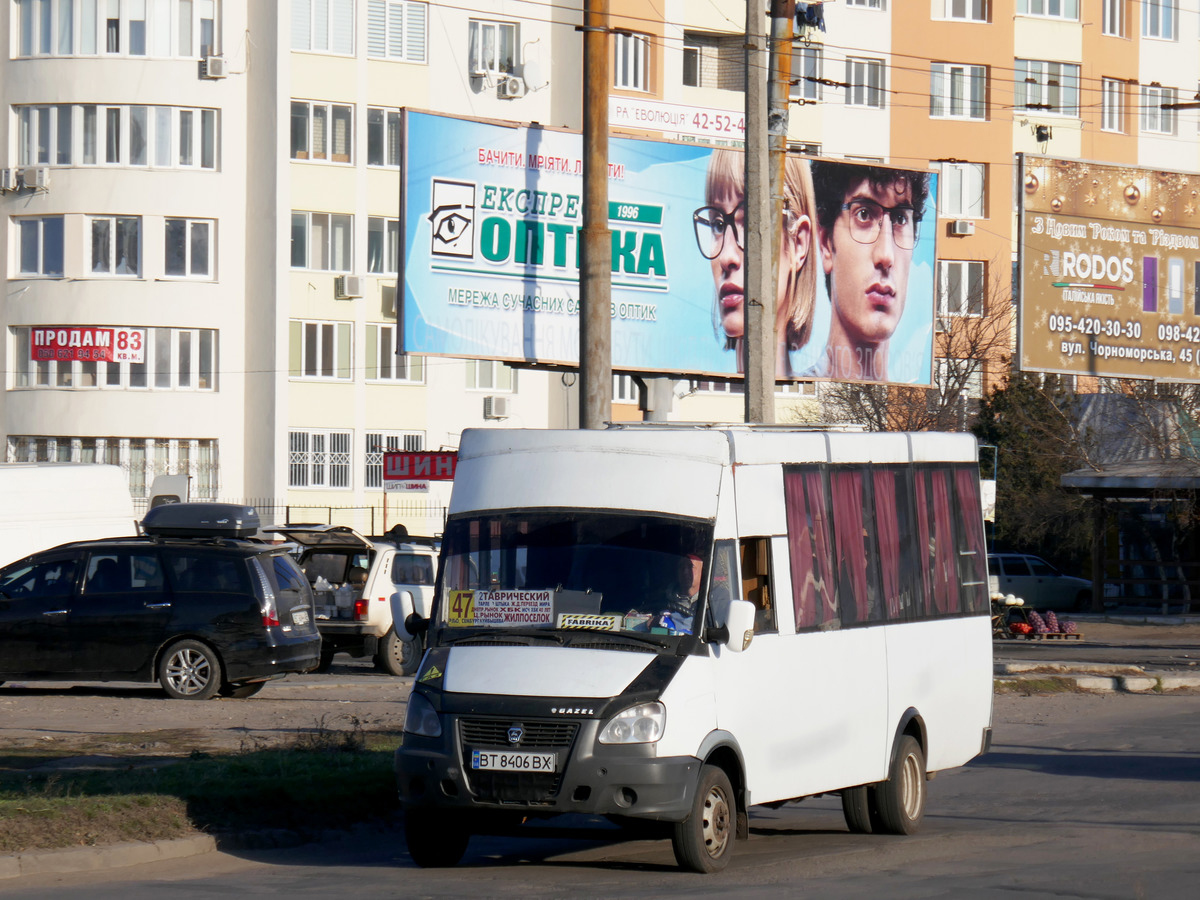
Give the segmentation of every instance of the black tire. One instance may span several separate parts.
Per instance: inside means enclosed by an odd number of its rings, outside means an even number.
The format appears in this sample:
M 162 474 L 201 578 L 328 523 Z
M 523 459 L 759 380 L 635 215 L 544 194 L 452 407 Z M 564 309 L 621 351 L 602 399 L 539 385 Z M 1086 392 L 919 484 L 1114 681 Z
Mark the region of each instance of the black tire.
M 319 660 L 317 665 L 312 671 L 319 674 L 327 673 L 330 669 L 336 652 L 332 651 L 321 650 Z
M 389 630 L 380 643 L 380 647 L 375 659 L 377 668 L 390 674 L 398 676 L 412 675 L 419 666 L 424 651 L 423 640 L 420 636 L 416 636 L 407 641 L 400 640 L 393 627 Z
M 230 699 L 246 699 L 258 694 L 266 684 L 265 680 L 256 682 L 230 683 L 223 685 L 220 691 L 221 696 Z
M 158 681 L 170 699 L 208 700 L 215 696 L 223 683 L 221 661 L 212 648 L 196 640 L 186 639 L 173 644 L 163 653 L 159 665 Z
M 405 830 L 406 842 L 410 857 L 415 864 L 423 868 L 444 868 L 456 866 L 465 853 L 471 837 L 470 829 L 465 816 L 434 810 L 410 810 L 405 813 Z
M 874 794 L 873 785 L 858 786 L 841 790 L 841 798 L 844 817 L 849 831 L 855 834 L 869 834 L 873 833 L 878 816 Z
M 725 868 L 731 856 L 735 837 L 737 806 L 730 781 L 723 769 L 706 764 L 702 769 L 691 811 L 687 819 L 673 826 L 672 845 L 677 864 L 682 868 L 704 874 L 714 873 Z
M 919 831 L 925 808 L 927 780 L 924 754 L 917 740 L 908 734 L 901 736 L 889 773 L 888 780 L 873 787 L 878 807 L 880 831 L 887 834 L 909 835 Z
M 1092 600 L 1092 592 L 1089 590 L 1081 590 L 1077 596 L 1074 606 L 1074 612 L 1087 612 L 1091 610 Z

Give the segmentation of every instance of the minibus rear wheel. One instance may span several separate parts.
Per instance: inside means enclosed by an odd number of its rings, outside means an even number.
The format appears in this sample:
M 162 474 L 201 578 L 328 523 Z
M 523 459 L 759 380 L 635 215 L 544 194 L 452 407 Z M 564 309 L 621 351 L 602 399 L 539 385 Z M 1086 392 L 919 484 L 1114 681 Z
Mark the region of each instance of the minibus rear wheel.
M 888 780 L 875 785 L 875 794 L 881 829 L 876 829 L 885 833 L 906 835 L 918 832 L 923 817 L 926 799 L 926 783 L 925 758 L 920 745 L 913 736 L 906 734 L 901 737 L 890 770 Z
M 407 849 L 413 862 L 423 868 L 444 868 L 456 866 L 465 854 L 471 835 L 463 814 L 458 815 L 442 810 L 429 810 L 413 809 L 407 811 L 404 818 Z
M 703 874 L 713 873 L 724 869 L 732 854 L 736 822 L 736 801 L 729 778 L 723 770 L 717 766 L 705 765 L 702 769 L 691 811 L 687 819 L 674 825 L 672 843 L 675 856 L 680 867 Z

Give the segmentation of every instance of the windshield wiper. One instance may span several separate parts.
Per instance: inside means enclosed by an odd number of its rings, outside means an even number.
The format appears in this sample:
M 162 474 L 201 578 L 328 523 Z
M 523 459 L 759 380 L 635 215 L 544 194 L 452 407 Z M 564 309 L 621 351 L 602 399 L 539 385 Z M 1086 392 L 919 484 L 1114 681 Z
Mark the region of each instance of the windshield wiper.
M 592 630 L 580 629 L 571 633 L 570 645 L 575 646 L 585 643 L 605 643 L 620 639 L 657 648 L 666 648 L 671 645 L 664 639 L 667 635 L 660 637 L 638 633 Z
M 566 638 L 557 632 L 532 629 L 496 629 L 485 631 L 477 631 L 457 637 L 450 637 L 442 642 L 449 644 L 455 644 L 467 641 L 476 642 L 492 642 L 503 643 L 515 638 L 524 639 L 528 641 L 545 641 L 552 642 L 562 645 L 566 643 Z

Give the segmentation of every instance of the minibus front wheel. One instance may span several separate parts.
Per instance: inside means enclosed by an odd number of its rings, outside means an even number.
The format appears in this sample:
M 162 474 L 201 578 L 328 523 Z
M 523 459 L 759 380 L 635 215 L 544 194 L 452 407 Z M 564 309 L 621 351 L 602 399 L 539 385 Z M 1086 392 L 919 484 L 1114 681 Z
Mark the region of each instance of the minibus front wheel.
M 688 818 L 674 825 L 672 844 L 677 863 L 683 868 L 704 874 L 720 871 L 727 865 L 732 852 L 736 826 L 736 800 L 729 778 L 723 770 L 717 766 L 705 765 L 701 770 L 699 783 Z
M 423 868 L 444 868 L 456 866 L 465 853 L 471 837 L 470 829 L 465 814 L 435 809 L 418 809 L 407 810 L 404 818 L 406 843 L 412 862 Z

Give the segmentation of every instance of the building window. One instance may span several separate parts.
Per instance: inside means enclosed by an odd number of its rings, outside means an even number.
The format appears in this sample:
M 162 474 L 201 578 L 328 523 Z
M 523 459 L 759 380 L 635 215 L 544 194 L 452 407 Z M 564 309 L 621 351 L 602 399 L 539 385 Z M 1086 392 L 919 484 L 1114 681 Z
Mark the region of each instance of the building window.
M 109 165 L 166 168 L 215 168 L 217 135 L 217 110 L 150 106 L 62 105 L 58 106 L 18 107 L 18 165 Z
M 1142 0 L 1141 6 L 1142 12 L 1142 33 L 1144 37 L 1155 38 L 1174 41 L 1178 39 L 1178 17 L 1177 0 Z
M 420 432 L 367 432 L 366 437 L 366 447 L 364 477 L 364 488 L 378 490 L 383 489 L 383 461 L 385 452 L 393 451 L 419 452 L 424 449 L 424 434 Z
M 352 216 L 348 214 L 338 214 L 292 211 L 291 261 L 292 268 L 326 271 L 350 272 L 352 264 Z
M 1051 115 L 1079 116 L 1079 65 L 1047 61 L 1017 59 L 1015 65 L 1015 106 L 1018 111 L 1029 110 Z
M 823 64 L 823 49 L 819 45 L 798 47 L 793 54 L 793 83 L 790 90 L 790 96 L 792 100 L 816 101 L 821 99 L 821 83 Z
M 351 487 L 351 431 L 330 431 L 290 430 L 289 435 L 289 487 L 345 489 Z
M 1103 0 L 1102 23 L 1102 33 L 1109 36 L 1126 37 L 1125 16 L 1125 7 L 1127 0 Z
M 400 125 L 401 117 L 399 111 L 379 108 L 369 108 L 367 132 L 368 153 L 367 164 L 373 166 L 399 167 L 401 158 Z
M 1176 134 L 1177 110 L 1162 108 L 1168 104 L 1178 103 L 1178 94 L 1177 89 L 1145 84 L 1141 89 L 1141 131 L 1145 132 L 1172 135 Z
M 883 4 L 882 0 L 846 0 L 846 5 L 850 7 L 860 7 L 874 9 L 883 9 Z
M 169 277 L 179 277 L 211 279 L 215 272 L 212 256 L 215 245 L 212 239 L 215 225 L 213 220 L 177 218 L 166 218 L 165 224 L 164 274 Z
M 612 34 L 614 49 L 613 86 L 620 89 L 649 91 L 649 41 L 646 36 L 635 34 Z
M 1016 11 L 1020 14 L 1052 18 L 1058 18 L 1076 21 L 1079 17 L 1079 0 L 1018 0 Z
M 978 22 L 987 22 L 989 11 L 987 0 L 945 0 L 944 18 L 951 19 Z
M 1102 82 L 1102 130 L 1122 133 L 1126 132 L 1126 84 L 1123 80 L 1104 78 Z
M 111 0 L 17 0 L 18 56 L 92 56 L 100 54 L 166 58 L 200 58 L 214 54 L 218 6 L 217 0 L 135 0 L 122 3 Z
M 976 119 L 986 119 L 986 68 L 982 66 L 941 63 L 931 63 L 930 116 Z
M 368 56 L 378 58 L 417 63 L 426 63 L 427 39 L 426 35 L 427 4 L 400 0 L 368 0 Z
M 18 270 L 20 275 L 58 277 L 63 276 L 63 248 L 64 236 L 62 215 L 16 219 L 19 235 L 19 255 Z
M 16 388 L 197 391 L 212 391 L 216 389 L 217 331 L 209 329 L 146 328 L 142 363 L 87 360 L 35 360 L 31 351 L 32 332 L 39 329 L 21 327 L 14 329 Z
M 682 83 L 687 86 L 738 91 L 744 90 L 744 39 L 736 35 L 685 30 L 683 40 L 683 64 Z
M 942 163 L 939 181 L 939 216 L 946 218 L 982 218 L 986 215 L 985 202 L 986 168 L 984 164 L 961 163 Z
M 510 75 L 515 71 L 519 44 L 516 24 L 499 22 L 470 20 L 469 28 L 470 75 L 475 76 L 487 76 Z
M 410 355 L 397 352 L 397 328 L 393 325 L 374 324 L 368 323 L 366 327 L 366 346 L 365 377 L 367 381 L 403 382 L 416 384 L 424 382 L 424 357 Z
M 638 403 L 640 398 L 638 385 L 632 375 L 613 373 L 613 379 L 612 398 L 614 403 Z
M 467 372 L 466 388 L 472 390 L 482 390 L 511 393 L 516 392 L 517 386 L 516 372 L 512 367 L 505 363 L 493 360 L 466 360 Z
M 879 108 L 884 108 L 884 63 L 880 60 L 847 58 L 846 63 L 846 105 Z
M 352 163 L 352 107 L 345 105 L 291 101 L 291 158 L 296 159 L 348 163 Z
M 141 217 L 105 216 L 89 217 L 91 237 L 90 273 L 104 275 L 129 275 L 141 277 L 140 256 Z
M 939 264 L 939 300 L 938 309 L 939 315 L 966 316 L 982 316 L 983 310 L 985 279 L 985 267 L 982 261 L 955 261 L 941 260 Z
M 399 274 L 399 220 L 379 217 L 369 217 L 367 241 L 368 271 L 377 274 Z
M 352 377 L 351 323 L 291 320 L 289 324 L 289 376 L 293 378 L 349 381 Z
M 354 53 L 354 0 L 292 0 L 292 30 L 291 49 L 295 50 L 350 55 Z

